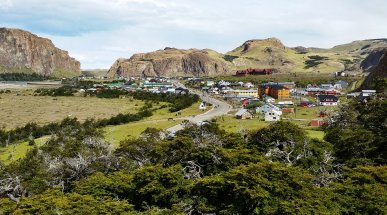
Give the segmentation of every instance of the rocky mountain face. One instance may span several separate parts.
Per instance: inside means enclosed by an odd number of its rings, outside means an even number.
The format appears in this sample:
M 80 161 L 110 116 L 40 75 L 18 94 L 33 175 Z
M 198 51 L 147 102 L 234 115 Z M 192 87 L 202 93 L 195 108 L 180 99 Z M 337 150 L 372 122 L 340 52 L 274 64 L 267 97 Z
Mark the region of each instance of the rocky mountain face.
M 117 76 L 168 76 L 182 75 L 209 76 L 230 74 L 229 65 L 222 57 L 222 55 L 211 50 L 201 50 L 195 49 L 183 50 L 172 48 L 165 48 L 164 50 L 160 50 L 153 52 L 133 55 L 130 59 L 118 59 L 109 70 L 108 76 L 112 77 Z
M 48 39 L 39 37 L 29 32 L 17 29 L 0 28 L 0 72 L 33 72 L 47 76 L 55 76 L 60 77 L 80 74 L 80 62 L 69 56 L 68 52 L 58 48 Z
M 367 57 L 362 61 L 360 65 L 363 70 L 368 71 L 372 70 L 372 69 L 378 65 L 381 59 L 387 51 L 387 48 L 375 48 L 375 49 L 369 52 Z
M 369 70 L 369 74 L 366 78 L 362 84 L 361 89 L 374 89 L 375 85 L 374 87 L 375 79 L 378 78 L 382 78 L 386 79 L 387 77 L 387 49 L 386 49 L 380 58 L 379 62 Z
M 194 49 L 184 50 L 169 48 L 148 53 L 136 54 L 128 59 L 118 59 L 111 67 L 107 76 L 138 76 L 142 75 L 155 76 L 174 76 L 178 75 L 199 76 L 211 76 L 231 74 L 235 74 L 235 70 L 251 68 L 271 68 L 280 73 L 302 73 L 321 74 L 319 73 L 333 74 L 338 71 L 344 71 L 356 73 L 362 72 L 362 68 L 370 69 L 374 65 L 375 65 L 381 56 L 382 50 L 387 47 L 387 39 L 362 40 L 336 46 L 330 49 L 298 47 L 292 48 L 285 46 L 278 38 L 270 38 L 258 40 L 249 40 L 245 42 L 240 46 L 225 54 L 221 54 L 209 49 L 201 50 Z

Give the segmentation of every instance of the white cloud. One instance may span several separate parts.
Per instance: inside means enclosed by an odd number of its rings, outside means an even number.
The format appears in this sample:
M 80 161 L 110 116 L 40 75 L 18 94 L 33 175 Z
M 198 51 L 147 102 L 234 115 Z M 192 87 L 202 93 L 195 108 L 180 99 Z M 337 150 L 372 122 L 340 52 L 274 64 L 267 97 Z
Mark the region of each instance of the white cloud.
M 2 0 L 0 3 L 0 11 L 2 10 L 4 11 L 10 9 L 12 6 L 13 5 L 11 0 Z
M 256 38 L 277 37 L 289 46 L 301 45 L 305 46 L 326 47 L 359 39 L 387 37 L 387 28 L 383 28 L 387 15 L 384 11 L 387 6 L 387 2 L 380 0 L 361 1 L 357 0 L 343 0 L 339 1 L 331 0 L 320 1 L 302 0 L 275 0 L 271 1 L 257 0 L 243 0 L 239 1 L 231 0 L 131 0 L 54 0 L 50 1 L 36 0 L 0 0 L 0 25 L 11 27 L 19 27 L 47 37 L 51 38 L 58 47 L 68 50 L 73 55 L 81 60 L 83 68 L 109 67 L 119 57 L 127 57 L 136 52 L 145 52 L 163 48 L 169 46 L 180 48 L 210 48 L 223 52 L 230 50 L 241 44 L 246 40 Z

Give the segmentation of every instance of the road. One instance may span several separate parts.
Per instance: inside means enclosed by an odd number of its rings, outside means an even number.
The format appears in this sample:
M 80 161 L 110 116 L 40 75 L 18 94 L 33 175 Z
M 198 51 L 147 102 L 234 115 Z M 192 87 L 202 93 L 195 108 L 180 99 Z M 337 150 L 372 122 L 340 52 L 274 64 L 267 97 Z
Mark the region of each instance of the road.
M 207 94 L 203 94 L 200 92 L 192 90 L 190 90 L 190 93 L 193 93 L 199 95 L 201 99 L 207 103 L 211 103 L 212 105 L 212 109 L 202 114 L 194 116 L 182 118 L 179 119 L 187 120 L 191 121 L 190 122 L 198 124 L 204 121 L 209 120 L 215 117 L 224 115 L 228 113 L 232 108 L 229 104 L 223 101 L 218 100 L 211 97 Z M 173 133 L 182 129 L 183 129 L 182 123 L 177 125 L 169 128 L 166 130 Z M 175 82 L 176 85 L 180 87 L 184 87 L 185 86 L 178 82 Z

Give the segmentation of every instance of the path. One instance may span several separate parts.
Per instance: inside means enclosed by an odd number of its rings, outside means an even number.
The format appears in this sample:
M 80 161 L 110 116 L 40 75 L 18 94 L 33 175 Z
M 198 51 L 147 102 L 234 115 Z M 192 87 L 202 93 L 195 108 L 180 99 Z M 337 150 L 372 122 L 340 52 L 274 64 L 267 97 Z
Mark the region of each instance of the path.
M 193 93 L 199 95 L 201 99 L 207 103 L 211 103 L 212 105 L 212 109 L 208 111 L 203 114 L 198 115 L 189 117 L 179 118 L 182 119 L 189 120 L 190 122 L 198 124 L 204 121 L 209 120 L 215 117 L 224 115 L 228 113 L 232 108 L 229 104 L 223 101 L 218 100 L 211 97 L 207 94 L 203 94 L 197 91 L 191 90 L 190 89 L 190 93 Z M 182 123 L 177 125 L 169 128 L 168 127 L 167 131 L 174 133 L 182 129 L 183 129 Z M 176 85 L 180 87 L 184 87 L 185 86 L 178 82 L 175 82 Z

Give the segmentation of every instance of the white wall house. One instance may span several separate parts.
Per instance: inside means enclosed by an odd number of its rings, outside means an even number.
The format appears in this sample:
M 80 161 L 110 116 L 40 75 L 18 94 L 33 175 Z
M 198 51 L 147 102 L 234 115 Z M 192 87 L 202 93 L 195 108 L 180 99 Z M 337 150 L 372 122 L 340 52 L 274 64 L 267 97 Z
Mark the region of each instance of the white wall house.
M 265 113 L 265 121 L 277 121 L 281 120 L 282 112 L 281 110 L 277 111 L 279 110 L 272 109 L 271 110 Z
M 257 108 L 256 111 L 256 113 L 265 113 L 273 110 L 280 111 L 282 110 L 278 107 L 272 104 L 268 103 L 267 103 L 263 105 L 262 106 Z

